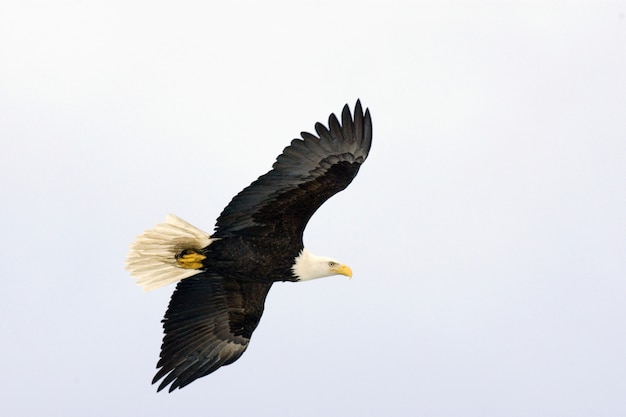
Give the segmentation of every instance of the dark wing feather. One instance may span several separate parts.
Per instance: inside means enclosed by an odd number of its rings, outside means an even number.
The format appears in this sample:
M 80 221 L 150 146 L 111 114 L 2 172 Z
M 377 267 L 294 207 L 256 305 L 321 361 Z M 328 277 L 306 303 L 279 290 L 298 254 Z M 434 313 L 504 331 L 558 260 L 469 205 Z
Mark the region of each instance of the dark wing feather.
M 318 136 L 303 131 L 301 139 L 294 139 L 277 159 L 272 170 L 260 177 L 236 196 L 223 211 L 217 221 L 214 237 L 229 237 L 242 234 L 257 235 L 288 234 L 293 237 L 301 239 L 306 224 L 315 211 L 330 197 L 347 187 L 356 175 L 361 165 L 366 159 L 371 146 L 372 136 L 371 117 L 367 108 L 364 114 L 359 100 L 357 101 L 353 118 L 347 104 L 343 109 L 340 122 L 333 113 L 329 118 L 328 128 L 318 122 L 315 127 Z
M 159 391 L 171 384 L 169 391 L 186 386 L 193 381 L 237 360 L 247 348 L 251 336 L 258 324 L 264 308 L 265 299 L 272 283 L 245 282 L 224 278 L 212 273 L 203 273 L 180 281 L 171 299 L 163 321 L 165 335 L 163 341 L 160 360 L 156 366 L 160 368 L 153 380 L 153 384 L 164 377 L 159 386 Z

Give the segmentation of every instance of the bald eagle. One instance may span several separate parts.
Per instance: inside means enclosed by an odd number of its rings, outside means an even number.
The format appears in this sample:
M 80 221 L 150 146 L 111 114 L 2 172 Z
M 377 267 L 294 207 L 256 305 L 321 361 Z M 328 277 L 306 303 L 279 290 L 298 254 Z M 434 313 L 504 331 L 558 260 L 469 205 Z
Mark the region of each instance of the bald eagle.
M 266 297 L 273 283 L 279 281 L 303 281 L 334 275 L 352 276 L 351 268 L 334 259 L 314 255 L 303 246 L 303 234 L 306 224 L 317 209 L 330 197 L 346 188 L 353 180 L 368 155 L 372 139 L 372 127 L 369 109 L 364 112 L 358 100 L 352 116 L 348 105 L 344 106 L 340 122 L 334 114 L 330 115 L 327 128 L 321 122 L 314 125 L 318 136 L 305 132 L 301 133 L 302 139 L 294 139 L 278 157 L 271 170 L 236 195 L 218 217 L 212 236 L 173 215 L 167 216 L 166 221 L 143 233 L 132 243 L 126 261 L 126 268 L 145 290 L 151 290 L 173 282 L 178 282 L 163 320 L 164 336 L 153 384 L 162 379 L 157 391 L 169 386 L 171 392 L 236 361 L 245 351 L 262 315 Z

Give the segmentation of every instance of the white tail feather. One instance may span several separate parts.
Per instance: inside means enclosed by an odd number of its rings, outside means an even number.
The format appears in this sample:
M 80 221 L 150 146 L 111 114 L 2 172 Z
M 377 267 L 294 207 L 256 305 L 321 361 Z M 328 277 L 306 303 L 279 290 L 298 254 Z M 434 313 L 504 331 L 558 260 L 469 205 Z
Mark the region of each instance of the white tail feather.
M 139 235 L 131 245 L 129 253 L 126 259 L 126 268 L 136 280 L 137 284 L 142 286 L 145 291 L 149 291 L 200 273 L 200 270 L 183 268 L 177 263 L 176 255 L 186 249 L 200 250 L 206 247 L 213 241 L 208 234 L 170 213 L 166 218 L 165 223 L 161 223 Z

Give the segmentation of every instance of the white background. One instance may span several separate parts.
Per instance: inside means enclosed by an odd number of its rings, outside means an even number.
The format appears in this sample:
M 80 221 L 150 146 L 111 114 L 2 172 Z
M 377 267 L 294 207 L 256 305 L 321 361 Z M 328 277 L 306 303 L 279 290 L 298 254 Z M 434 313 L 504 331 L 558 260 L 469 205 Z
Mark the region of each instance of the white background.
M 245 416 L 626 416 L 626 6 L 624 2 L 529 2 L 267 1 L 258 2 L 0 1 L 0 231 L 0 317 L 0 414 L 10 416 Z M 370 157 L 351 186 L 319 209 L 305 233 L 306 246 L 315 253 L 334 257 L 352 266 L 355 278 L 335 277 L 299 284 L 276 284 L 270 292 L 262 321 L 241 360 L 170 395 L 151 386 L 162 337 L 161 323 L 173 286 L 144 294 L 122 267 L 133 237 L 174 213 L 208 232 L 231 197 L 265 171 L 291 139 L 358 98 L 373 112 L 374 140 Z

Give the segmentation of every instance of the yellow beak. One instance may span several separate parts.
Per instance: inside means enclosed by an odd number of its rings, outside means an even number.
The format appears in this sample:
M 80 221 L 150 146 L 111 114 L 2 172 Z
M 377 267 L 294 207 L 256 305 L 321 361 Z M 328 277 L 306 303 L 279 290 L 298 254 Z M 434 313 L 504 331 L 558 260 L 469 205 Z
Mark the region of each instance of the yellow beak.
M 352 278 L 352 272 L 351 268 L 346 265 L 341 264 L 341 265 L 331 269 L 332 272 Z

